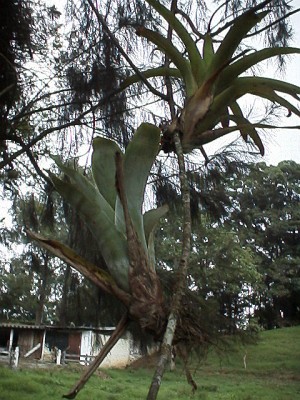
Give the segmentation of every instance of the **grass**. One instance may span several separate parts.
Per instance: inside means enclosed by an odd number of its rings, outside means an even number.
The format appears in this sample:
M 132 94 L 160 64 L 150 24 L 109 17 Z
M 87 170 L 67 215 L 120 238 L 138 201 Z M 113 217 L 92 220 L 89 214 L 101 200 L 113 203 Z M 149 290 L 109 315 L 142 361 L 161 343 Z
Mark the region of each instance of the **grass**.
M 158 397 L 159 400 L 177 400 L 182 399 L 213 400 L 294 400 L 300 397 L 300 326 L 262 332 L 258 344 L 240 348 L 220 359 L 217 354 L 210 354 L 206 360 L 198 365 L 194 373 L 194 378 L 198 385 L 198 389 L 193 396 L 180 364 L 174 372 L 166 372 Z M 15 371 L 0 365 L 0 400 L 50 400 L 61 399 L 62 395 L 68 392 L 79 377 L 82 369 L 78 367 L 56 367 L 45 369 L 37 368 L 33 369 L 21 368 Z M 102 371 L 93 376 L 76 398 L 80 400 L 94 400 L 98 399 L 113 400 L 145 400 L 154 369 L 145 367 L 139 369 L 129 368 L 122 370 L 113 369 Z M 247 369 L 244 368 L 243 357 L 247 351 Z

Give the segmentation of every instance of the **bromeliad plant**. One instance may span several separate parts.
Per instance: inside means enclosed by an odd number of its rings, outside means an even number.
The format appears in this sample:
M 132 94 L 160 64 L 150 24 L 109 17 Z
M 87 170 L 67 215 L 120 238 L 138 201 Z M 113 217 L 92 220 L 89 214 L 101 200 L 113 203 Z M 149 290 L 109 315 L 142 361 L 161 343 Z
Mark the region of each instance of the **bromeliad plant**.
M 97 267 L 86 261 L 72 250 L 59 242 L 45 239 L 31 232 L 31 236 L 57 255 L 62 258 L 93 281 L 104 290 L 118 297 L 128 307 L 131 318 L 138 320 L 143 328 L 157 335 L 162 333 L 165 323 L 165 308 L 162 291 L 155 269 L 154 236 L 153 232 L 160 219 L 169 209 L 166 205 L 143 213 L 142 210 L 145 188 L 150 170 L 159 150 L 160 138 L 160 130 L 153 125 L 144 123 L 139 127 L 124 154 L 116 143 L 112 140 L 100 137 L 95 138 L 93 142 L 92 167 L 92 180 L 75 170 L 62 163 L 58 158 L 54 157 L 56 163 L 59 168 L 70 180 L 67 181 L 49 172 L 50 177 L 56 189 L 66 201 L 78 211 L 96 238 L 100 252 L 105 264 L 104 268 Z
M 256 76 L 242 75 L 259 63 L 275 56 L 300 53 L 300 49 L 292 47 L 279 47 L 265 48 L 258 51 L 253 50 L 239 51 L 239 47 L 249 32 L 259 24 L 271 11 L 270 0 L 266 0 L 237 17 L 224 27 L 228 30 L 219 47 L 215 48 L 213 40 L 215 34 L 209 29 L 202 37 L 202 47 L 200 51 L 195 42 L 185 27 L 173 12 L 169 10 L 157 0 L 146 0 L 165 20 L 177 35 L 184 47 L 184 56 L 172 42 L 158 32 L 148 29 L 143 26 L 137 28 L 137 34 L 145 38 L 159 48 L 175 67 L 164 66 L 147 70 L 142 73 L 145 78 L 164 76 L 182 78 L 185 94 L 185 104 L 179 115 L 174 118 L 165 128 L 162 140 L 162 149 L 166 152 L 174 151 L 173 135 L 176 130 L 180 132 L 183 151 L 188 152 L 229 133 L 238 130 L 245 141 L 251 140 L 258 148 L 261 154 L 264 155 L 264 147 L 258 132 L 258 128 L 276 128 L 276 126 L 262 123 L 252 123 L 247 119 L 238 103 L 239 99 L 248 94 L 257 96 L 287 109 L 289 114 L 293 113 L 300 117 L 299 109 L 280 94 L 291 96 L 299 102 L 300 87 L 279 80 Z M 133 75 L 123 83 L 124 87 L 140 80 L 142 75 Z

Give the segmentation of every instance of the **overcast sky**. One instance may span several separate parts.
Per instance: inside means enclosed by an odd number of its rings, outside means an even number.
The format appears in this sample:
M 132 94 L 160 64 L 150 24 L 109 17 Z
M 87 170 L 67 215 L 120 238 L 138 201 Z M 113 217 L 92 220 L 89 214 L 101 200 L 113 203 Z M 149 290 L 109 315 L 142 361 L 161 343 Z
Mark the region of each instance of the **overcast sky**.
M 272 132 L 270 141 L 266 146 L 266 154 L 265 158 L 267 162 L 274 165 L 283 160 L 293 160 L 300 164 L 300 129 L 290 131 L 282 129 L 276 133 Z M 286 71 L 285 80 L 296 85 L 300 86 L 300 54 L 290 57 L 287 63 L 287 69 Z M 291 17 L 294 31 L 294 40 L 291 46 L 300 47 L 300 13 L 298 13 Z M 292 117 L 287 120 L 286 118 L 284 123 L 294 125 L 300 125 L 300 118 L 296 117 Z M 300 0 L 293 0 L 292 5 L 293 3 L 294 8 L 300 8 Z M 299 109 L 299 102 L 298 107 Z

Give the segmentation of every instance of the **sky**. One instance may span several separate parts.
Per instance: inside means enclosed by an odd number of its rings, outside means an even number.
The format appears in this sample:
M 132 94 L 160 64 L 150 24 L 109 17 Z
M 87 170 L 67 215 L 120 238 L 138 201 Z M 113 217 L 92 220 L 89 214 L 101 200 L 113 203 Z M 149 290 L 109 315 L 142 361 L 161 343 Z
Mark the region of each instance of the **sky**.
M 282 129 L 277 132 L 273 132 L 268 144 L 266 146 L 266 152 L 265 159 L 268 164 L 276 165 L 279 161 L 286 160 L 293 160 L 300 164 L 300 129 L 290 131 Z M 300 54 L 290 57 L 287 63 L 286 73 L 284 79 L 288 82 L 300 86 Z M 300 47 L 300 13 L 298 13 L 291 17 L 294 33 L 294 39 L 290 46 L 296 47 Z M 291 117 L 285 122 L 295 125 L 300 125 L 300 117 Z M 293 0 L 292 3 L 295 8 L 300 8 L 300 0 Z M 298 107 L 299 109 L 299 102 Z

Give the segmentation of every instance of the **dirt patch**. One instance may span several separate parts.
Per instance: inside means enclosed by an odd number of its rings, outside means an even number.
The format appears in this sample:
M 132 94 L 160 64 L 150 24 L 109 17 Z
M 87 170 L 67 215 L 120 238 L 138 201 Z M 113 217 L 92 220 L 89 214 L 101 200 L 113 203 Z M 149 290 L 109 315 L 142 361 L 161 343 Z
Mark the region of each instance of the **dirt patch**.
M 158 352 L 152 353 L 154 354 L 144 356 L 132 362 L 127 368 L 130 369 L 150 368 L 151 369 L 157 365 L 159 354 Z

